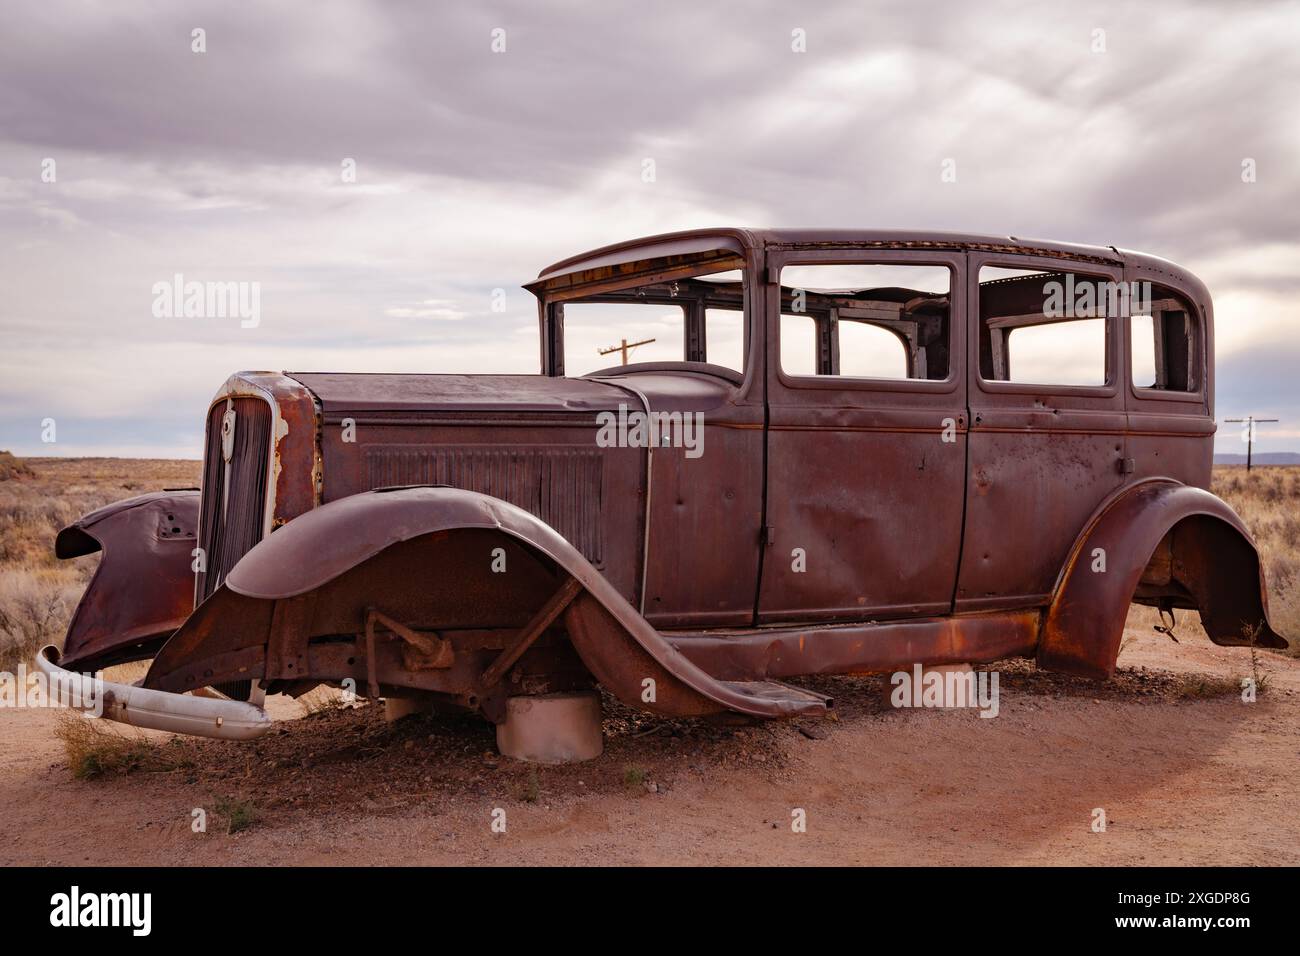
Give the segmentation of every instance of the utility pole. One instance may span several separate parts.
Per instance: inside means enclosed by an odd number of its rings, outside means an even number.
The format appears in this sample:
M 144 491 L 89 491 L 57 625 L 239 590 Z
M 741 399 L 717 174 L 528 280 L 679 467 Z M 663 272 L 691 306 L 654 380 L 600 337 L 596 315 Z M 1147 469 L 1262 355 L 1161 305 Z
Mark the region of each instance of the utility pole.
M 629 364 L 629 353 L 630 349 L 646 344 L 654 343 L 656 338 L 651 338 L 635 342 L 629 343 L 626 338 L 623 338 L 620 345 L 613 346 L 603 349 L 598 349 L 598 354 L 602 355 L 607 355 L 616 352 L 621 352 L 621 365 L 625 366 Z
M 1262 422 L 1279 422 L 1277 418 L 1257 418 L 1252 415 L 1245 418 L 1233 418 L 1225 419 L 1225 422 L 1245 424 L 1244 434 L 1247 445 L 1247 473 L 1251 472 L 1253 445 L 1255 438 L 1255 424 Z

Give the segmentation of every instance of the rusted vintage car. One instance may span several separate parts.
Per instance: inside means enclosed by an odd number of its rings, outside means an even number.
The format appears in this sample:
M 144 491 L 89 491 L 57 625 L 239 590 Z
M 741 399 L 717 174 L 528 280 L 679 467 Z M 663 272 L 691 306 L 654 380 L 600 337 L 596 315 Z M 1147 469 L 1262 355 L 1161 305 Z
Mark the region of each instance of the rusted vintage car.
M 241 373 L 229 377 L 208 408 L 202 489 L 148 494 L 90 513 L 57 536 L 60 558 L 104 551 L 60 652 L 47 647 L 39 663 L 52 675 L 152 657 L 138 686 L 108 685 L 106 716 L 131 723 L 217 737 L 248 738 L 266 730 L 265 693 L 301 694 L 321 684 L 355 687 L 359 695 L 480 713 L 500 726 L 527 720 L 528 704 L 591 694 L 597 683 L 626 704 L 664 715 L 815 716 L 832 702 L 782 679 L 1027 657 L 1044 667 L 1105 679 L 1113 671 L 1129 604 L 1195 610 L 1216 644 L 1286 647 L 1271 625 L 1257 548 L 1236 513 L 1209 490 L 1214 429 L 1212 308 L 1205 285 L 1169 261 L 1108 247 L 930 232 L 712 229 L 665 235 L 609 246 L 552 265 L 526 287 L 539 301 L 540 375 Z

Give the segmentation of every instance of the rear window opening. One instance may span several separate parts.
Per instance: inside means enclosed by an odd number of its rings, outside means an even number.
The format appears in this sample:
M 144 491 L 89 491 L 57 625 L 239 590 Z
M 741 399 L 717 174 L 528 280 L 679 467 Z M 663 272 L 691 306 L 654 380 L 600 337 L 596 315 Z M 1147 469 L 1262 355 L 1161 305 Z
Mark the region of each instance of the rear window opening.
M 1186 393 L 1199 392 L 1200 344 L 1194 309 L 1186 300 L 1165 286 L 1152 285 L 1149 296 L 1142 297 L 1145 301 L 1134 303 L 1134 310 L 1129 322 L 1130 328 L 1132 383 L 1137 388 Z

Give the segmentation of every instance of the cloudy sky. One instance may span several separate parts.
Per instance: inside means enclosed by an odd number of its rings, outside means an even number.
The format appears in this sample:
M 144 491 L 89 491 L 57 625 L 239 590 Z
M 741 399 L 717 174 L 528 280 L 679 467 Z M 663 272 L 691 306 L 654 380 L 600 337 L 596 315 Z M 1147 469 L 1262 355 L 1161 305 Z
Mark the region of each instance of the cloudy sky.
M 1209 283 L 1217 308 L 1218 414 L 1282 417 L 1282 425 L 1261 429 L 1257 450 L 1300 450 L 1300 55 L 1300 10 L 1295 3 L 1062 4 L 1054 13 L 1028 3 L 447 3 L 284 2 L 265 4 L 47 1 L 5 5 L 0 20 L 0 443 L 20 454 L 199 456 L 205 404 L 234 369 L 536 372 L 536 306 L 521 285 L 554 259 L 638 234 L 717 224 L 933 228 L 1045 237 L 1142 249 L 1182 263 Z M 180 273 L 188 280 L 260 282 L 261 321 L 155 317 L 153 286 Z M 1242 451 L 1239 432 L 1222 428 L 1219 451 Z M 45 418 L 55 419 L 57 443 L 41 443 Z M 1242 182 L 1242 160 L 1254 159 L 1256 182 Z M 954 160 L 957 182 L 941 181 L 944 160 Z M 356 182 L 343 182 L 343 160 L 355 160 Z M 793 30 L 804 30 L 806 53 L 792 51 Z M 506 288 L 505 311 L 492 310 L 495 288 Z M 655 160 L 655 182 L 642 181 L 644 159 Z M 206 52 L 194 53 L 193 30 L 203 29 Z M 492 51 L 496 29 L 504 30 L 505 52 Z

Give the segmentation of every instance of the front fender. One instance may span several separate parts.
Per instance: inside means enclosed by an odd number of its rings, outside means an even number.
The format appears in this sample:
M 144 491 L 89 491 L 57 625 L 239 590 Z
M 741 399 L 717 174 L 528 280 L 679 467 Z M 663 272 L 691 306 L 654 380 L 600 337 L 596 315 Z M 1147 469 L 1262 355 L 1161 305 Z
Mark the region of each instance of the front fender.
M 1265 581 L 1257 549 L 1247 529 L 1229 505 L 1208 491 L 1157 477 L 1126 488 L 1101 507 L 1079 537 L 1059 577 L 1040 637 L 1037 661 L 1043 667 L 1097 677 L 1108 677 L 1114 672 L 1128 609 L 1158 548 L 1169 551 L 1162 573 L 1170 606 L 1196 607 L 1209 638 L 1220 645 L 1284 648 L 1289 645 L 1269 625 Z
M 99 564 L 72 617 L 63 645 L 62 664 L 75 669 L 92 669 L 152 656 L 162 641 L 184 622 L 193 607 L 194 581 L 190 556 L 195 545 L 200 492 L 190 489 L 152 493 L 120 501 L 91 512 L 57 533 L 54 550 L 58 558 L 67 559 L 103 551 Z
M 449 487 L 416 486 L 365 492 L 330 502 L 294 519 L 257 544 L 233 567 L 223 584 L 159 652 L 144 685 L 179 690 L 219 678 L 202 661 L 238 663 L 244 677 L 284 678 L 286 671 L 269 672 L 266 656 L 282 667 L 286 654 L 265 651 L 274 630 L 297 629 L 286 642 L 304 666 L 311 666 L 306 644 L 313 636 L 357 634 L 368 604 L 406 622 L 450 633 L 473 629 L 519 630 L 568 576 L 581 586 L 565 613 L 566 632 L 583 665 L 615 695 L 633 706 L 678 716 L 728 711 L 772 717 L 825 711 L 825 698 L 772 683 L 747 684 L 715 680 L 670 645 L 581 553 L 553 528 L 522 509 L 488 495 Z M 498 548 L 506 559 L 504 574 L 490 571 Z

